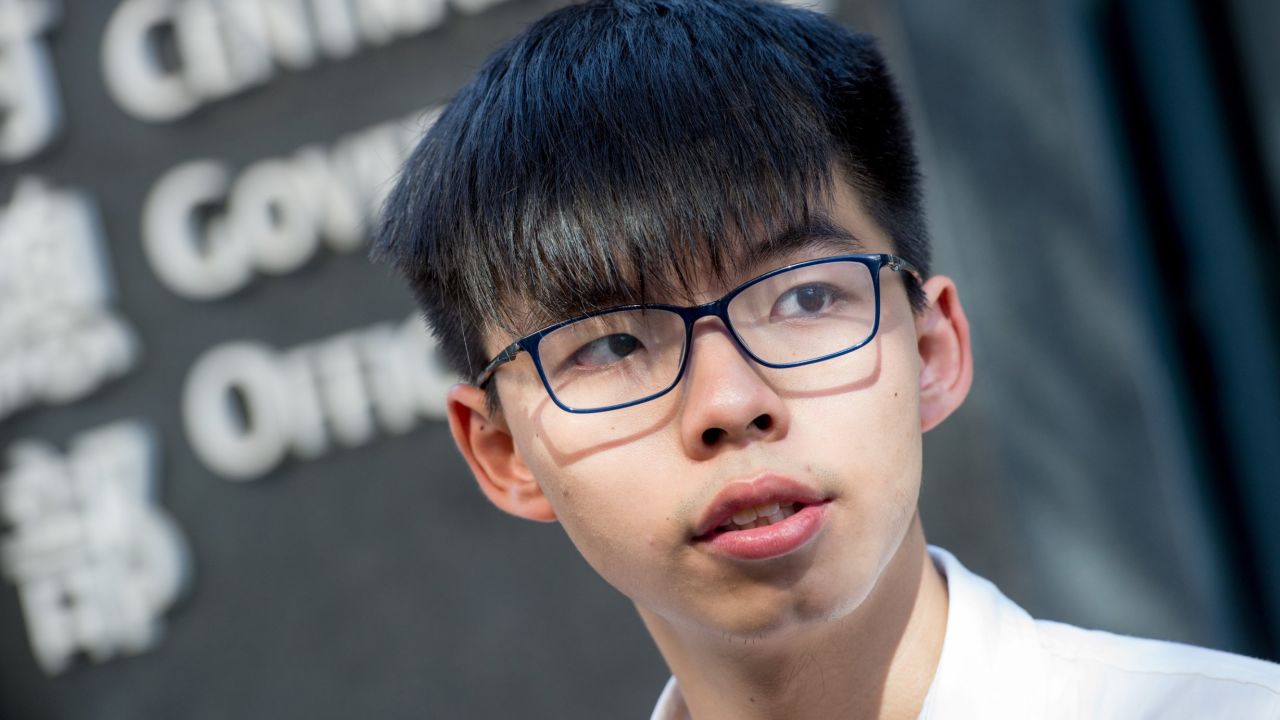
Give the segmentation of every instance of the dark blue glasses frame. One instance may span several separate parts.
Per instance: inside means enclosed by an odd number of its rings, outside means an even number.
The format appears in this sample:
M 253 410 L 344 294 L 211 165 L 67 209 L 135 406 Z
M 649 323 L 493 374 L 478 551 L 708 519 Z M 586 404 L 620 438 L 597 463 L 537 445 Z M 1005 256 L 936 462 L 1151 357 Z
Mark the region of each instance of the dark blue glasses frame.
M 552 401 L 564 411 L 581 414 L 604 412 L 638 405 L 666 394 L 679 384 L 686 369 L 694 323 L 705 317 L 716 317 L 720 319 L 739 348 L 755 362 L 768 368 L 786 368 L 810 365 L 850 353 L 866 345 L 877 335 L 880 319 L 880 292 L 879 271 L 884 268 L 908 273 L 920 284 L 923 280 L 918 270 L 901 258 L 888 254 L 851 254 L 805 261 L 778 268 L 749 280 L 731 290 L 719 299 L 692 307 L 663 304 L 637 304 L 607 308 L 558 322 L 516 340 L 495 356 L 480 373 L 475 385 L 483 387 L 490 381 L 498 368 L 515 359 L 522 350 L 530 354 L 544 387 Z M 871 274 L 875 306 L 874 322 L 868 337 L 853 346 L 811 359 L 788 363 L 770 363 L 753 353 L 735 329 L 728 313 L 728 308 L 733 299 L 754 285 L 782 273 L 800 268 L 836 262 L 855 262 L 866 266 Z M 667 311 L 679 315 L 685 323 L 685 338 L 679 368 L 674 379 L 667 387 L 635 400 L 597 408 L 573 408 L 561 402 L 552 389 L 543 366 L 538 348 L 543 338 L 564 326 L 590 318 L 618 312 L 647 309 Z

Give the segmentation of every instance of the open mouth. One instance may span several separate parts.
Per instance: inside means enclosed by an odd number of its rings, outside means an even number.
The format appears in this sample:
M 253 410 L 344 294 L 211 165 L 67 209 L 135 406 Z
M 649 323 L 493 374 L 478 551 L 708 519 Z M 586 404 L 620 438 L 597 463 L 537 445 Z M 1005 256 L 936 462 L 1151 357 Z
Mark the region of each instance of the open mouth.
M 758 506 L 739 509 L 727 517 L 716 527 L 695 539 L 699 540 L 708 539 L 716 535 L 728 532 L 747 530 L 763 527 L 782 522 L 804 508 L 807 504 L 796 501 L 781 503 L 773 502 Z
M 746 538 L 767 535 L 768 531 L 756 533 L 746 532 L 776 526 L 773 530 L 786 530 L 790 524 L 786 522 L 797 515 L 807 515 L 806 510 L 821 510 L 831 501 L 821 500 L 812 502 L 796 500 L 781 500 L 744 508 L 739 508 L 726 515 L 711 529 L 691 539 L 696 543 L 713 541 L 720 537 L 732 534 L 738 537 Z
M 832 498 L 804 484 L 774 473 L 767 473 L 753 480 L 726 485 L 709 503 L 699 522 L 691 529 L 690 540 L 695 546 L 721 556 L 738 560 L 763 560 L 789 554 L 806 546 L 822 531 Z
M 810 503 L 797 501 L 778 501 L 737 509 L 712 529 L 694 538 L 694 544 L 723 557 L 746 561 L 760 561 L 791 554 L 808 545 L 822 531 L 830 501 Z

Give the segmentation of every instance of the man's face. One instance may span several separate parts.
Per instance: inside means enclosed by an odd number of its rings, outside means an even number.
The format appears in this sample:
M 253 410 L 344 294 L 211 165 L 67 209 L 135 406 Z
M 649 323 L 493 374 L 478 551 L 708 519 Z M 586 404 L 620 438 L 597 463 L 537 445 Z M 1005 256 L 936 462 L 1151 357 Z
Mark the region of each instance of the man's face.
M 526 465 L 572 541 L 601 575 L 643 609 L 680 628 L 701 628 L 722 635 L 758 637 L 845 615 L 862 603 L 897 550 L 914 516 L 921 475 L 920 355 L 915 321 L 900 274 L 881 271 L 881 326 L 873 341 L 851 354 L 803 367 L 769 370 L 746 357 L 717 318 L 704 318 L 695 325 L 687 368 L 679 385 L 667 395 L 638 406 L 596 414 L 565 413 L 551 402 L 526 354 L 498 374 L 502 414 L 519 460 Z M 706 530 L 707 523 L 718 524 L 728 502 L 770 494 L 798 500 L 793 509 L 807 512 L 804 522 L 789 521 L 799 535 L 758 557 L 710 540 L 724 530 Z M 861 241 L 865 252 L 892 252 L 891 244 L 843 183 L 837 183 L 828 217 Z M 738 282 L 783 264 L 839 253 L 835 250 L 806 250 L 754 269 Z M 707 287 L 697 303 L 721 296 L 729 287 Z M 506 345 L 511 338 L 490 337 L 491 353 Z

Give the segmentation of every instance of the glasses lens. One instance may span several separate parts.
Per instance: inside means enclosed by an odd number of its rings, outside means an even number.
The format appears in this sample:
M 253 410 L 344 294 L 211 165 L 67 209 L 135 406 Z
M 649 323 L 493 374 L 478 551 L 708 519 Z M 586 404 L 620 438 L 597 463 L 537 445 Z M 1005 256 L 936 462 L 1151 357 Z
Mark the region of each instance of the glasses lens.
M 772 364 L 787 364 L 804 362 L 859 346 L 871 336 L 876 318 L 875 288 L 870 268 L 861 262 L 836 261 L 800 267 L 771 276 L 750 286 L 731 301 L 728 311 L 732 325 L 746 347 L 759 359 Z
M 666 389 L 676 381 L 684 352 L 685 334 L 684 322 L 680 315 L 666 310 L 645 309 L 616 311 L 582 319 L 557 329 L 541 339 L 538 350 L 543 369 L 552 394 L 564 405 L 577 410 L 598 409 L 638 400 Z

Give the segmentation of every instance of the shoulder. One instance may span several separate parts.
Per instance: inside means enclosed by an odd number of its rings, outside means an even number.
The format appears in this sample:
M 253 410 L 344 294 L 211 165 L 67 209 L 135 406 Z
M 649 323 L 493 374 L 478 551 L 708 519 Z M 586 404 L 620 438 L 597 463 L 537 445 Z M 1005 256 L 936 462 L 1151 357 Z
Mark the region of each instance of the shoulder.
M 1093 698 L 1106 698 L 1113 713 L 1139 713 L 1152 716 L 1198 717 L 1197 709 L 1205 713 L 1243 717 L 1280 717 L 1280 665 L 1239 655 L 1176 643 L 1130 637 L 1048 621 L 1035 621 L 1036 635 L 1050 680 L 1051 691 L 1084 701 Z
M 986 580 L 966 569 L 955 557 L 938 548 L 930 548 L 935 564 L 947 578 L 949 593 L 948 625 L 942 655 L 926 706 L 925 717 L 953 717 L 957 713 L 996 718 L 1201 718 L 1205 717 L 1280 718 L 1280 666 L 1252 658 L 1170 642 L 1141 639 L 1035 619 Z

